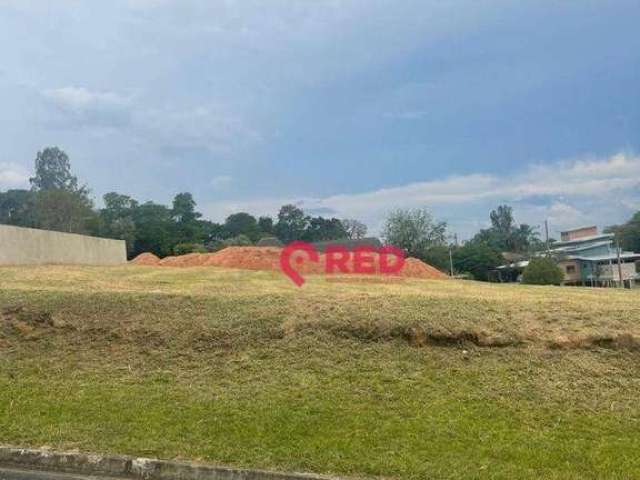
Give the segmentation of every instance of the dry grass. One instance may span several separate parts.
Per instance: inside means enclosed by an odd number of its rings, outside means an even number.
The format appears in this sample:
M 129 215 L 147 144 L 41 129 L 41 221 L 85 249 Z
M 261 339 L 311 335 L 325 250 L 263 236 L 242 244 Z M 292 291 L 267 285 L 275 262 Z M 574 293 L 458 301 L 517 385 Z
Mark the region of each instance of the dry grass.
M 0 268 L 0 442 L 195 459 L 247 466 L 398 478 L 632 478 L 639 471 L 640 381 L 638 342 L 639 334 L 640 292 L 484 284 L 471 282 L 312 277 L 300 290 L 278 274 L 202 268 L 166 269 L 143 267 L 52 267 Z
M 300 290 L 278 274 L 266 272 L 248 272 L 207 268 L 196 268 L 175 270 L 128 266 L 108 269 L 59 267 L 3 268 L 0 286 L 6 291 L 35 291 L 66 292 L 80 296 L 107 292 L 156 296 L 159 300 L 169 296 L 189 297 L 197 304 L 212 299 L 248 306 L 248 320 L 268 316 L 277 317 L 277 321 L 269 323 L 269 336 L 321 330 L 340 336 L 349 336 L 365 340 L 379 340 L 403 337 L 415 345 L 472 343 L 481 346 L 529 345 L 553 348 L 578 348 L 599 347 L 636 349 L 640 347 L 640 291 L 631 291 L 485 284 L 477 282 L 395 279 L 384 280 L 378 277 L 314 277 Z M 119 328 L 117 319 L 106 323 L 102 317 L 101 323 L 115 330 Z M 167 328 L 156 323 L 144 327 L 151 331 Z M 208 328 L 206 322 L 194 328 Z

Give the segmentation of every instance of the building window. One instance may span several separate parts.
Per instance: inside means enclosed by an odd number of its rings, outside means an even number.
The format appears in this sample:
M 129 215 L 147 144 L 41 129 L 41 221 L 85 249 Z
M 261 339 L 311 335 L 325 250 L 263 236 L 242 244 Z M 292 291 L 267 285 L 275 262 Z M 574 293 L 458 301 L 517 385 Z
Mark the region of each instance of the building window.
M 574 274 L 576 271 L 575 265 L 567 265 L 566 268 L 566 273 L 569 274 Z

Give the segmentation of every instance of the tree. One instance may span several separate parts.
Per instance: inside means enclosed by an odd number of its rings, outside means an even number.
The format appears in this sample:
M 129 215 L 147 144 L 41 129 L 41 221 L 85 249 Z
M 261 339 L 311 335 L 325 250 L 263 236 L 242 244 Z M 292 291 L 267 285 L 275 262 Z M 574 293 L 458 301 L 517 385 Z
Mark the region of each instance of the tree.
M 26 227 L 32 227 L 36 226 L 35 209 L 36 194 L 28 190 L 17 189 L 4 192 L 0 192 L 0 224 L 3 224 Z
M 196 203 L 191 193 L 187 192 L 176 194 L 173 200 L 172 214 L 175 221 L 180 224 L 190 224 L 201 218 L 202 214 L 195 211 Z
M 363 223 L 355 219 L 345 219 L 341 221 L 349 239 L 360 239 L 365 237 L 367 233 L 367 226 Z
M 71 170 L 69 157 L 66 153 L 57 147 L 48 147 L 37 153 L 35 164 L 35 176 L 30 178 L 30 182 L 33 190 L 37 191 L 56 190 L 62 190 L 70 192 L 76 192 L 84 189 L 84 187 L 78 188 L 78 181 L 76 176 L 72 175 Z
M 109 192 L 103 196 L 105 207 L 103 211 L 112 218 L 116 218 L 131 214 L 132 211 L 138 206 L 138 202 L 134 199 L 132 197 L 114 192 Z
M 512 232 L 510 246 L 513 252 L 530 253 L 544 250 L 545 246 L 544 242 L 540 240 L 539 235 L 535 228 L 527 224 L 521 224 Z
M 225 222 L 225 227 L 226 237 L 236 237 L 240 235 L 243 235 L 247 237 L 253 242 L 258 240 L 260 232 L 256 219 L 251 215 L 245 212 L 240 212 L 228 216 Z
M 341 221 L 335 218 L 327 219 L 320 217 L 315 217 L 307 219 L 307 226 L 303 235 L 304 241 L 314 242 L 334 240 L 345 239 L 348 237 L 347 233 L 342 225 Z
M 172 211 L 164 205 L 160 205 L 152 202 L 147 202 L 137 207 L 134 211 L 134 220 L 136 228 L 136 238 L 133 252 L 134 256 L 144 252 L 151 252 L 161 257 L 163 257 L 171 254 L 173 248 L 176 244 L 175 225 L 172 215 Z
M 539 239 L 538 232 L 532 227 L 526 224 L 515 225 L 512 208 L 506 205 L 499 205 L 497 209 L 490 212 L 490 217 L 492 225 L 489 229 L 483 229 L 471 240 L 475 242 L 484 243 L 501 252 L 508 252 L 529 253 L 543 248 L 543 244 Z
M 277 236 L 284 244 L 295 240 L 302 240 L 308 224 L 308 219 L 302 210 L 294 205 L 289 204 L 281 207 L 281 208 L 278 214 L 278 221 L 275 227 L 275 232 Z
M 258 220 L 258 226 L 261 232 L 262 233 L 272 235 L 274 232 L 274 225 L 273 220 L 271 217 L 267 216 L 261 216 Z
M 199 220 L 203 214 L 196 211 L 196 203 L 191 193 L 186 192 L 177 194 L 174 198 L 171 212 L 173 220 L 176 222 L 176 243 L 198 243 L 204 240 L 202 237 L 202 229 Z
M 496 208 L 498 209 L 490 211 L 490 219 L 494 230 L 499 236 L 505 240 L 509 238 L 514 228 L 514 222 L 512 208 L 506 205 L 501 205 Z
M 434 245 L 436 246 L 429 247 L 421 254 L 420 259 L 423 261 L 445 273 L 449 274 L 451 269 L 449 247 L 445 245 Z
M 72 174 L 69 157 L 65 152 L 56 147 L 48 147 L 38 152 L 35 161 L 35 176 L 29 179 L 35 196 L 35 226 L 39 228 L 65 232 L 82 233 L 93 233 L 97 228 L 97 216 L 93 209 L 93 203 L 89 197 L 89 191 L 85 186 L 79 187 L 77 177 Z
M 75 192 L 59 189 L 51 189 L 37 192 L 35 207 L 35 223 L 38 228 L 63 232 L 84 234 L 91 233 L 93 229 L 91 227 L 95 222 L 97 216 L 93 208 L 93 204 L 89 198 L 84 194 L 80 192 Z
M 206 220 L 200 220 L 200 224 L 203 238 L 205 245 L 216 240 L 222 240 L 225 235 L 225 229 L 224 225 Z
M 527 284 L 546 285 L 560 285 L 564 278 L 564 273 L 552 258 L 544 256 L 546 257 L 537 257 L 530 260 L 529 265 L 524 269 L 522 281 Z
M 468 242 L 463 246 L 456 249 L 453 254 L 454 270 L 460 273 L 471 273 L 475 279 L 484 281 L 488 281 L 488 272 L 501 264 L 503 260 L 500 252 L 496 250 L 486 243 L 478 242 Z
M 604 233 L 614 233 L 616 236 L 616 240 L 619 242 L 622 249 L 635 252 L 640 252 L 640 211 L 635 213 L 629 221 L 621 225 L 611 226 L 604 229 Z
M 383 232 L 383 236 L 387 244 L 389 244 L 405 250 L 409 256 L 421 258 L 428 248 L 435 246 L 446 244 L 446 223 L 436 221 L 428 210 L 422 209 L 415 209 L 411 210 L 398 210 L 392 213 L 387 217 Z
M 103 196 L 104 208 L 100 210 L 99 214 L 100 218 L 99 234 L 104 237 L 125 240 L 128 254 L 133 255 L 135 247 L 136 234 L 135 215 L 135 210 L 138 206 L 138 202 L 134 199 L 126 195 L 119 194 L 115 192 L 109 192 Z

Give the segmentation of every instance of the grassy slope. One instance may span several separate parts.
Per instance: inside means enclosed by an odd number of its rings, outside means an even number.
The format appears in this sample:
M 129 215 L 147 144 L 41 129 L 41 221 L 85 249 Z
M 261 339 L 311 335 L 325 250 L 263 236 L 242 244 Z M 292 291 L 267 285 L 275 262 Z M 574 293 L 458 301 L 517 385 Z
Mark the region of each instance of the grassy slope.
M 330 282 L 318 276 L 299 290 L 276 274 L 199 269 L 33 267 L 0 269 L 0 428 L 0 442 L 16 444 L 195 459 L 244 466 L 400 478 L 633 478 L 640 469 L 640 405 L 640 373 L 636 337 L 640 337 L 640 292 L 488 285 L 454 281 Z M 508 346 L 487 348 L 476 343 Z

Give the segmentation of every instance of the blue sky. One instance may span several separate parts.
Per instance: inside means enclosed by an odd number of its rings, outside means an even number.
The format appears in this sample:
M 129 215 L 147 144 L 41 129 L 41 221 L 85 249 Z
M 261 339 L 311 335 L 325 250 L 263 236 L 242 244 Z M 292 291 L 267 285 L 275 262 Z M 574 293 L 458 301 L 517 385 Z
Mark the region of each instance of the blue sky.
M 25 186 L 37 149 L 56 144 L 68 152 L 76 172 L 98 197 L 112 189 L 145 200 L 168 202 L 177 191 L 192 191 L 206 216 L 218 221 L 239 208 L 255 214 L 274 214 L 282 203 L 295 202 L 312 213 L 364 219 L 375 233 L 389 209 L 427 206 L 464 238 L 488 223 L 488 210 L 505 201 L 514 207 L 517 220 L 539 225 L 548 217 L 553 230 L 594 223 L 601 226 L 623 221 L 640 207 L 640 3 L 633 1 L 385 1 L 378 0 L 284 1 L 200 1 L 180 0 L 50 1 L 0 0 L 0 189 Z

